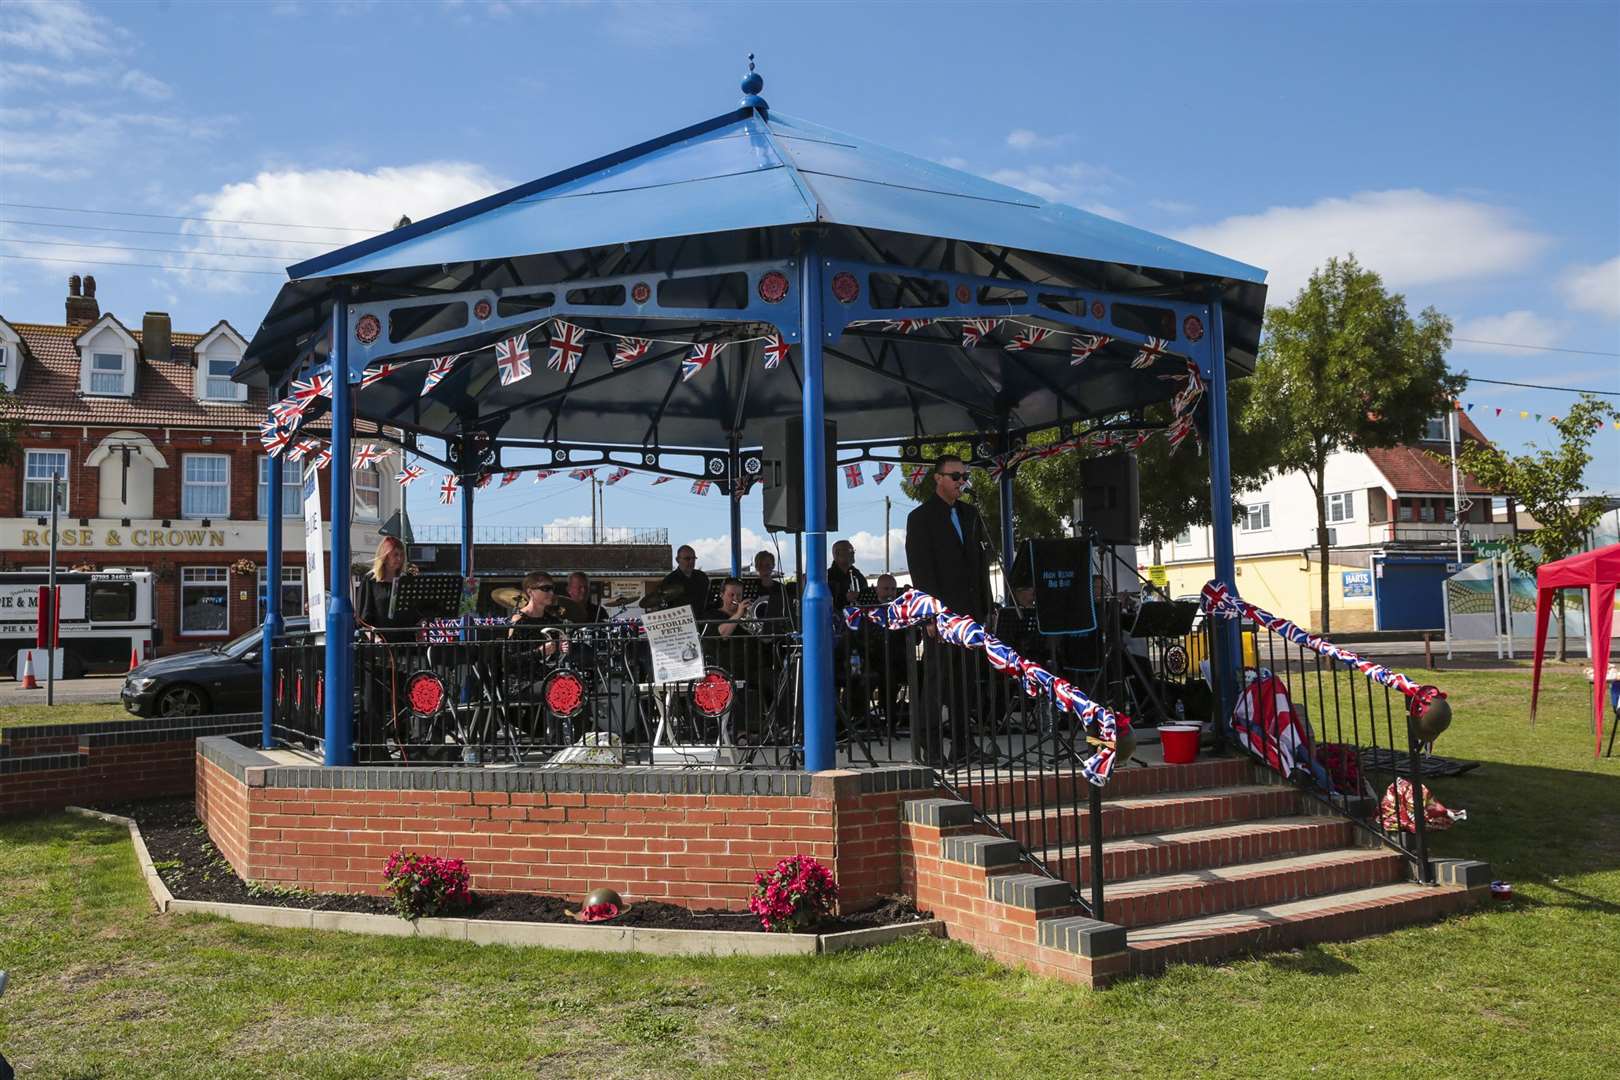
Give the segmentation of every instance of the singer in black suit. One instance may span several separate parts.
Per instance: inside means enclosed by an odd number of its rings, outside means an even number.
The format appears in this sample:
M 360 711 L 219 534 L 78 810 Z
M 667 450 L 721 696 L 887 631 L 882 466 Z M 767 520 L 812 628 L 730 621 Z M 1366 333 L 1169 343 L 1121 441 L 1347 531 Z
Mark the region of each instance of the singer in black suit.
M 906 553 L 913 586 L 933 596 L 953 612 L 985 622 L 992 604 L 989 577 L 990 537 L 976 509 L 960 500 L 970 472 L 962 459 L 949 455 L 938 460 L 933 471 L 934 495 L 913 510 L 907 518 Z M 913 731 L 914 751 L 924 763 L 935 764 L 944 758 L 943 736 L 946 722 L 938 713 L 946 711 L 952 736 L 949 764 L 969 764 L 978 753 L 974 736 L 975 717 L 985 713 L 984 673 L 977 665 L 983 662 L 965 650 L 939 641 L 931 626 L 925 627 L 924 700 L 925 715 L 919 729 Z

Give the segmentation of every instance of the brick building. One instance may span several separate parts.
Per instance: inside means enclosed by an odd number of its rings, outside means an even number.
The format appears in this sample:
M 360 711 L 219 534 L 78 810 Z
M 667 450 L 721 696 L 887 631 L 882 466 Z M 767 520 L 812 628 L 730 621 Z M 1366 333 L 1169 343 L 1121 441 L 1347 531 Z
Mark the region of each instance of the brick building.
M 0 379 L 21 422 L 18 457 L 0 464 L 0 570 L 42 569 L 48 561 L 51 477 L 62 476 L 57 565 L 153 570 L 156 580 L 154 604 L 162 654 L 218 643 L 259 625 L 267 535 L 267 484 L 279 465 L 284 496 L 284 611 L 298 614 L 305 606 L 299 463 L 272 460 L 262 450 L 257 426 L 268 408 L 263 392 L 230 381 L 229 375 L 247 346 L 244 337 L 225 320 L 201 332 L 175 332 L 166 313 L 147 312 L 136 327 L 99 308 L 94 277 L 70 277 L 64 323 L 17 322 L 0 315 Z M 382 525 L 399 507 L 399 489 L 392 479 L 394 461 L 355 470 L 352 547 L 356 560 L 367 559 Z M 253 573 L 232 568 L 244 559 L 254 563 Z M 323 521 L 331 521 L 323 484 Z

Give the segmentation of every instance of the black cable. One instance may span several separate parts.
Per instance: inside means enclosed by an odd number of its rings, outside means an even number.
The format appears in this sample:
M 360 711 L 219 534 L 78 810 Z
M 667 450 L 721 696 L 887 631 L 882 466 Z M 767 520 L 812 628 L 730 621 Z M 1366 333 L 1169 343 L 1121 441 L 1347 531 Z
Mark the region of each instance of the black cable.
M 69 265 L 83 265 L 128 268 L 140 268 L 187 272 L 204 271 L 214 273 L 228 273 L 285 278 L 285 274 L 280 272 L 228 268 L 193 266 L 71 259 L 60 259 L 32 256 L 24 256 L 0 254 L 0 259 L 5 259 Z
M 27 239 L 11 237 L 0 237 L 0 241 L 19 244 L 34 244 L 44 246 L 64 247 L 122 251 L 259 260 L 277 262 L 284 262 L 283 257 L 278 256 L 241 254 L 204 250 L 191 250 L 167 248 L 152 248 L 128 246 L 116 244 L 112 245 L 67 241 L 58 241 L 39 239 Z
M 215 223 L 238 224 L 331 231 L 341 231 L 365 233 L 369 235 L 388 231 L 387 227 L 372 229 L 353 227 L 328 226 L 235 219 L 218 219 L 202 217 L 141 212 L 91 209 L 8 202 L 0 202 L 0 206 L 92 215 L 107 215 Z
M 1613 352 L 1565 348 L 1465 338 L 1453 338 L 1453 341 L 1537 351 L 1553 352 L 1611 357 L 1620 357 L 1620 352 Z
M 1620 392 L 1552 386 L 1547 385 L 1479 378 L 1465 375 L 1466 379 L 1472 383 L 1481 383 L 1551 391 L 1605 396 L 1620 397 Z
M 313 246 L 329 250 L 336 241 L 301 240 L 231 234 L 209 234 L 203 235 L 180 233 L 170 230 L 159 230 L 137 229 L 104 225 L 79 225 L 50 222 L 39 222 L 0 218 L 0 224 L 83 231 L 125 233 L 173 237 L 177 238 L 224 239 Z

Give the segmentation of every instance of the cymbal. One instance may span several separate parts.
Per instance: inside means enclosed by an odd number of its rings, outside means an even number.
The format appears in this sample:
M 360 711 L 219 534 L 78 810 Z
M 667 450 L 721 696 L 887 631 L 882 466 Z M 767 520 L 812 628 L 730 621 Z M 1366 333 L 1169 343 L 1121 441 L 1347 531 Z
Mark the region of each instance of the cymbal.
M 518 587 L 500 587 L 492 590 L 490 595 L 492 600 L 496 604 L 509 609 L 515 609 L 521 606 L 525 600 L 525 595 L 522 589 Z

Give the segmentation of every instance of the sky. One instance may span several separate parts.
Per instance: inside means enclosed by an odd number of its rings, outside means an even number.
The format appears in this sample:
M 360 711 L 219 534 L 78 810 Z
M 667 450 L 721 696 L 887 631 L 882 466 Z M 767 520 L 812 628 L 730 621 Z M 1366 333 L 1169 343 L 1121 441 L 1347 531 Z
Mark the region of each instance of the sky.
M 90 3 L 5 0 L 0 16 L 0 311 L 10 321 L 61 321 L 67 274 L 94 273 L 102 306 L 133 326 L 145 310 L 169 310 L 177 329 L 203 331 L 223 317 L 251 338 L 290 263 L 386 228 L 402 214 L 420 218 L 733 108 L 749 51 L 754 52 L 772 107 L 1267 268 L 1271 303 L 1286 302 L 1327 257 L 1353 252 L 1417 311 L 1432 305 L 1456 322 L 1452 367 L 1482 379 L 1620 391 L 1620 4 L 901 4 L 336 2 Z M 728 561 L 726 504 L 631 477 L 605 494 L 609 525 L 665 527 L 712 569 Z M 1462 397 L 1486 435 L 1510 450 L 1556 441 L 1552 426 L 1518 414 L 1561 415 L 1575 394 L 1473 383 Z M 589 487 L 560 477 L 480 494 L 479 524 L 588 523 Z M 868 571 L 883 566 L 885 494 L 898 531 L 911 505 L 893 480 L 840 493 L 840 523 Z M 1590 487 L 1620 494 L 1620 430 L 1596 438 Z M 457 521 L 420 483 L 410 500 L 415 524 Z M 744 500 L 744 555 L 766 545 L 757 492 Z

